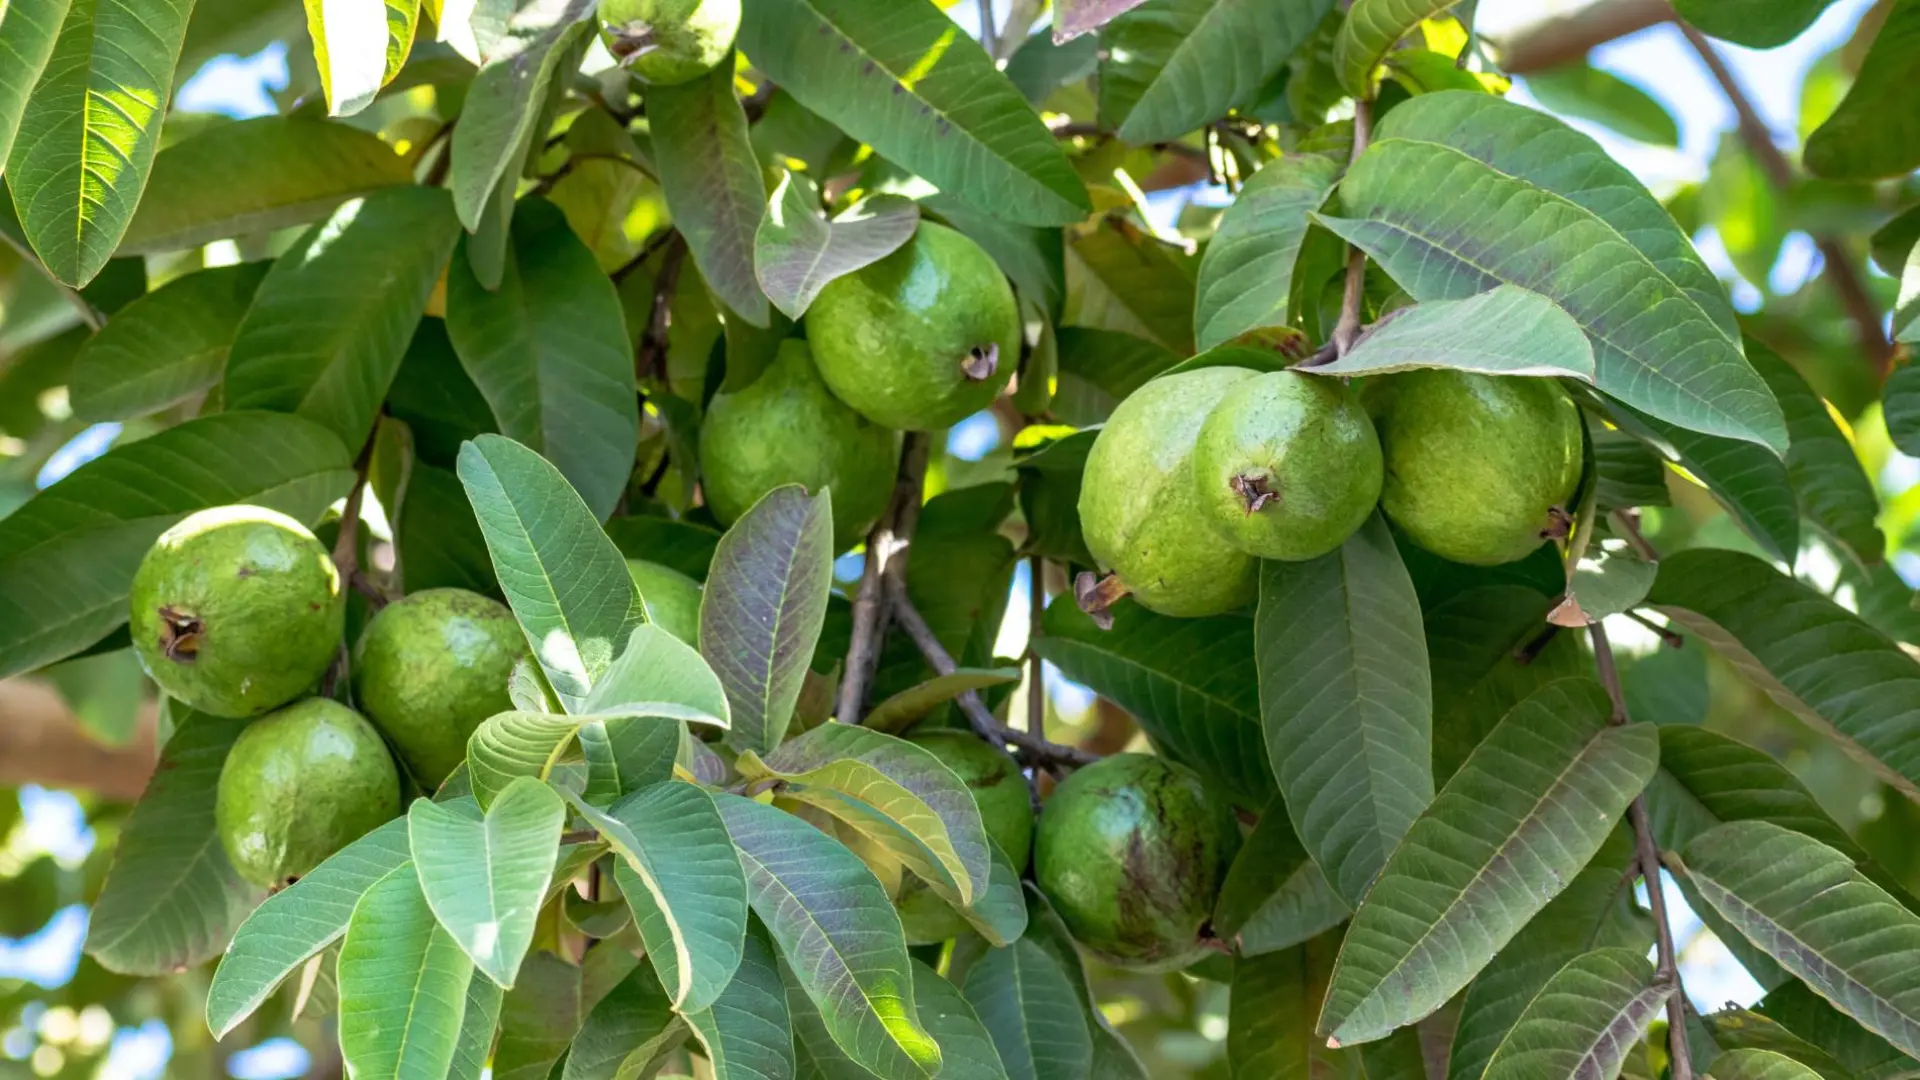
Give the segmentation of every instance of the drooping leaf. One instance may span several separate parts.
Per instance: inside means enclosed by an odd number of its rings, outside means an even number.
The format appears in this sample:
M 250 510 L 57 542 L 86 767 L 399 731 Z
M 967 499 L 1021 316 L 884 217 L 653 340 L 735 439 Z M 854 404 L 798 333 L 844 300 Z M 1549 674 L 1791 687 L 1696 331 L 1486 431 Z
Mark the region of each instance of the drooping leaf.
M 785 990 L 773 946 L 763 925 L 749 923 L 739 966 L 717 999 L 704 1010 L 683 1013 L 686 1024 L 702 1045 L 717 1080 L 791 1080 L 796 1074 L 793 1034 Z
M 1249 331 L 1289 325 L 1289 308 L 1294 269 L 1310 224 L 1309 214 L 1321 208 L 1344 167 L 1332 157 L 1315 154 L 1288 154 L 1263 166 L 1244 186 L 1223 215 L 1202 259 L 1197 282 L 1194 319 L 1197 346 L 1204 351 Z
M 767 194 L 759 164 L 748 138 L 748 122 L 734 87 L 733 63 L 724 61 L 711 72 L 683 84 L 650 87 L 648 106 L 655 166 L 673 219 L 709 287 L 731 311 L 755 326 L 768 325 L 768 302 L 756 279 L 754 263 L 756 234 L 767 212 Z
M 1516 1080 L 1549 1075 L 1615 1077 L 1675 988 L 1656 978 L 1652 964 L 1641 954 L 1625 949 L 1601 949 L 1575 957 L 1549 979 L 1518 1019 L 1487 1065 L 1486 1080 Z
M 1920 164 L 1920 122 L 1911 106 L 1910 94 L 1916 75 L 1920 75 L 1920 4 L 1899 0 L 1888 7 L 1887 14 L 1843 102 L 1806 140 L 1803 159 L 1808 169 L 1817 176 L 1833 179 L 1867 180 L 1902 175 Z M 1795 0 L 1802 6 L 1814 0 Z
M 1066 974 L 1050 954 L 1032 941 L 1020 940 L 1007 947 L 992 950 L 968 966 L 962 991 L 993 1043 L 1010 1080 L 1073 1080 L 1088 1077 L 1092 1059 L 1092 1042 L 1087 1023 Z
M 593 30 L 589 17 L 597 7 L 595 0 L 535 0 L 512 15 L 503 38 L 491 51 L 469 89 L 450 142 L 450 184 L 460 221 L 470 233 L 477 232 L 496 188 L 517 173 L 521 155 L 548 96 L 548 84 L 560 74 L 561 62 L 574 54 L 572 48 Z
M 1608 71 L 1594 67 L 1582 60 L 1527 74 L 1525 81 L 1527 92 L 1553 112 L 1599 123 L 1629 138 L 1655 146 L 1679 148 L 1679 125 L 1661 102 L 1639 87 Z
M 1428 301 L 1403 310 L 1365 336 L 1344 356 L 1308 371 L 1321 374 L 1368 375 L 1422 368 L 1442 368 L 1502 376 L 1560 376 L 1591 382 L 1594 377 L 1593 351 L 1578 323 L 1548 297 L 1516 286 L 1503 284 L 1466 299 Z
M 887 256 L 911 238 L 920 220 L 916 206 L 902 196 L 881 194 L 865 199 L 830 220 L 821 215 L 819 187 L 803 174 L 787 171 L 774 192 L 755 235 L 753 261 L 755 275 L 766 296 L 788 317 L 798 320 L 827 284 Z
M 561 1075 L 563 1080 L 615 1080 L 619 1078 L 650 1076 L 659 1069 L 662 1059 L 686 1039 L 687 1028 L 664 993 L 649 961 L 644 961 L 595 1005 L 574 1041 Z
M 560 833 L 565 823 L 565 806 L 552 789 L 538 779 L 520 777 L 510 784 L 483 813 L 476 801 L 456 800 L 443 804 L 417 799 L 408 810 L 410 846 L 421 889 L 438 922 L 480 971 L 502 987 L 511 987 L 532 938 L 554 865 Z
M 1334 41 L 1333 66 L 1342 87 L 1354 97 L 1370 97 L 1372 71 L 1397 43 L 1424 20 L 1441 14 L 1453 7 L 1456 0 L 1355 0 Z
M 16 0 L 0 13 L 0 54 L 10 58 L 0 71 L 0 164 L 8 159 L 29 96 L 51 55 L 72 0 Z
M 888 159 L 977 208 L 1016 223 L 1043 226 L 1077 223 L 1092 210 L 1084 186 L 1037 114 L 976 43 L 929 0 L 758 0 L 745 6 L 738 42 L 755 66 L 798 101 Z
M 1879 509 L 1877 496 L 1850 439 L 1842 431 L 1829 407 L 1793 366 L 1759 341 L 1748 338 L 1744 347 L 1750 362 L 1768 383 L 1785 416 L 1791 440 L 1786 460 L 1789 476 L 1805 517 L 1864 567 L 1883 561 L 1886 543 L 1875 520 Z
M 315 62 L 331 115 L 350 116 L 369 106 L 380 89 L 398 74 L 411 50 L 420 13 L 420 0 L 382 0 L 377 6 L 370 2 L 348 4 L 330 3 L 326 0 L 305 0 L 308 31 L 313 45 Z
M 350 1075 L 392 1077 L 398 1080 L 438 1080 L 448 1075 L 458 1043 L 473 966 L 450 934 L 437 923 L 412 866 L 400 866 L 369 888 L 354 908 L 339 959 L 340 1012 L 339 1035 L 342 1054 Z
M 1277 798 L 1261 811 L 1258 821 L 1243 842 L 1223 882 L 1213 916 L 1213 932 L 1222 939 L 1236 942 L 1243 957 L 1277 951 L 1310 939 L 1344 921 L 1351 910 L 1333 889 L 1299 840 L 1282 800 Z
M 1713 1080 L 1822 1080 L 1819 1073 L 1785 1055 L 1762 1049 L 1739 1049 L 1715 1057 L 1712 1067 Z
M 157 411 L 207 389 L 220 382 L 235 335 L 269 264 L 247 263 L 198 271 L 174 280 L 117 312 L 107 326 L 87 340 L 75 357 L 69 384 L 70 401 L 76 417 L 92 422 L 129 419 Z
M 1617 407 L 1609 413 L 1621 429 L 1643 439 L 1704 484 L 1740 527 L 1773 558 L 1788 563 L 1799 549 L 1800 509 L 1787 463 L 1769 449 L 1741 440 L 1698 433 Z

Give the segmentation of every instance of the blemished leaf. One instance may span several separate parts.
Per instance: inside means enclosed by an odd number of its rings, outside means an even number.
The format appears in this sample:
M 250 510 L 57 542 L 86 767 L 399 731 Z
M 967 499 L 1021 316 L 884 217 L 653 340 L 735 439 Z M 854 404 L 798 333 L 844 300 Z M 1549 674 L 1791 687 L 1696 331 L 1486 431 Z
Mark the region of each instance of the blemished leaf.
M 1334 891 L 1297 837 L 1282 800 L 1276 798 L 1262 810 L 1257 822 L 1243 842 L 1220 889 L 1212 921 L 1214 935 L 1237 944 L 1243 957 L 1276 951 L 1310 939 L 1344 921 L 1350 910 Z
M 804 174 L 787 171 L 774 192 L 754 237 L 753 268 L 760 286 L 777 309 L 798 320 L 828 283 L 877 261 L 906 243 L 918 228 L 919 216 L 916 205 L 902 196 L 882 194 L 866 198 L 830 220 L 823 216 L 818 186 Z
M 505 436 L 483 435 L 461 447 L 458 472 L 484 533 L 498 579 L 543 671 L 564 702 L 584 700 L 644 616 L 640 598 L 619 552 L 598 525 L 591 511 L 553 465 L 522 445 Z
M 151 171 L 193 0 L 73 0 L 22 112 L 5 171 L 23 232 L 50 275 L 76 289 L 90 282 L 113 255 L 129 225 Z
M 1920 666 L 1887 637 L 1826 597 L 1753 556 L 1728 550 L 1698 549 L 1668 555 L 1648 601 L 1710 644 L 1779 704 L 1830 737 L 1909 796 L 1920 795 L 1920 709 L 1914 705 L 1920 688 Z
M 220 382 L 234 337 L 269 264 L 246 263 L 194 272 L 160 287 L 116 313 L 107 326 L 89 338 L 76 356 L 68 385 L 74 416 L 90 422 L 128 419 L 154 412 L 202 392 Z
M 1785 564 L 1799 552 L 1800 508 L 1787 462 L 1767 448 L 1742 440 L 1698 433 L 1615 407 L 1609 415 L 1624 430 L 1646 441 L 1697 479 L 1734 520 L 1770 557 Z
M 8 159 L 29 95 L 51 55 L 72 0 L 16 0 L 0 13 L 0 54 L 10 58 L 0 73 L 0 164 Z
M 393 1077 L 397 1080 L 438 1080 L 449 1074 L 458 1043 L 473 966 L 450 934 L 436 922 L 413 867 L 401 866 L 370 887 L 354 908 L 338 962 L 340 1000 L 339 1035 L 342 1054 L 350 1076 Z
M 1895 369 L 1887 378 L 1882 391 L 1883 414 L 1889 435 L 1897 448 L 1911 456 L 1920 456 L 1920 365 L 1908 364 Z
M 413 180 L 406 159 L 375 135 L 346 125 L 297 116 L 268 116 L 217 125 L 163 149 L 155 160 L 151 179 L 117 252 L 122 255 L 149 254 L 189 248 L 220 239 L 266 232 L 325 219 L 341 202 Z
M 457 1036 L 448 1080 L 480 1080 L 495 1038 L 505 994 L 501 987 L 481 972 L 475 971 L 469 979 L 460 1030 Z
M 1461 299 L 1505 282 L 1534 290 L 1554 300 L 1580 323 L 1594 345 L 1598 389 L 1643 412 L 1694 431 L 1754 442 L 1783 453 L 1788 441 L 1778 405 L 1740 353 L 1737 324 L 1723 290 L 1662 206 L 1591 140 L 1553 117 L 1486 94 L 1450 91 L 1420 96 L 1387 114 L 1374 143 L 1341 183 L 1342 219 L 1322 218 L 1331 229 L 1366 249 L 1416 300 Z
M 1574 958 L 1549 979 L 1522 1013 L 1491 1059 L 1484 1076 L 1489 1080 L 1519 1080 L 1548 1075 L 1613 1077 L 1617 1075 L 1675 988 L 1657 979 L 1652 965 L 1643 955 L 1627 949 L 1600 949 Z
M 1253 99 L 1333 6 L 1332 0 L 1151 0 L 1113 19 L 1102 29 L 1100 41 L 1104 56 L 1098 78 L 1100 115 L 1104 124 L 1116 126 L 1119 139 L 1137 146 L 1176 139 L 1225 115 L 1231 107 Z
M 670 1000 L 662 992 L 651 962 L 641 962 L 594 1007 L 574 1041 L 561 1074 L 562 1080 L 615 1080 L 619 1078 L 652 1076 L 665 1055 L 676 1049 L 688 1034 L 684 1022 L 674 1011 Z
M 477 232 L 497 186 L 511 181 L 547 97 L 549 83 L 561 74 L 557 69 L 593 28 L 589 17 L 597 7 L 596 0 L 536 0 L 513 14 L 502 40 L 491 50 L 470 88 L 451 138 L 449 182 L 461 223 L 472 233 Z
M 1920 73 L 1920 5 L 1898 1 L 1888 7 L 1887 14 L 1843 102 L 1806 140 L 1803 158 L 1806 168 L 1817 176 L 1832 179 L 1866 180 L 1901 175 L 1920 165 L 1920 124 L 1911 105 L 1911 89 Z M 1796 0 L 1803 5 L 1814 0 Z
M 1056 44 L 1064 43 L 1093 30 L 1143 2 L 1143 0 L 1060 0 L 1055 6 L 1053 39 Z
M 1196 260 L 1179 255 L 1163 243 L 1129 223 L 1118 222 L 1104 218 L 1098 227 L 1075 236 L 1066 248 L 1067 296 L 1063 324 L 1126 333 L 1152 341 L 1185 357 L 1194 351 L 1194 336 Z M 1066 368 L 1064 342 L 1061 365 Z
M 1657 762 L 1658 736 L 1652 725 L 1609 726 L 1610 703 L 1599 685 L 1580 678 L 1550 684 L 1518 704 L 1478 746 L 1397 847 L 1353 917 L 1317 1028 L 1342 1046 L 1371 1041 L 1431 1013 L 1461 989 L 1587 864 L 1653 773 Z
M 1357 1075 L 1336 1070 L 1338 1065 L 1351 1059 L 1352 1052 L 1327 1048 L 1324 1039 L 1315 1037 L 1311 1024 L 1314 1009 L 1324 993 L 1339 937 L 1329 933 L 1283 951 L 1235 959 L 1233 967 L 1226 1052 L 1235 1076 L 1309 1078 L 1318 1075 Z
M 296 413 L 329 427 L 345 445 L 357 448 L 365 441 L 436 283 L 446 266 L 459 230 L 446 194 L 435 188 L 407 187 L 388 189 L 342 205 L 329 220 L 310 229 L 286 255 L 273 262 L 231 344 L 223 389 L 226 407 Z
M 745 5 L 738 42 L 753 64 L 798 101 L 888 159 L 977 208 L 1016 223 L 1045 227 L 1080 222 L 1093 209 L 1084 187 L 1057 142 L 1013 84 L 997 70 L 985 51 L 930 0 L 756 0 Z
M 296 416 L 236 411 L 191 420 L 138 441 L 120 445 L 53 484 L 0 521 L 0 678 L 35 669 L 88 647 L 125 622 L 127 596 L 135 570 L 155 538 L 189 513 L 210 507 L 245 502 L 280 510 L 302 521 L 313 521 L 351 486 L 354 477 L 349 451 L 325 428 Z
M 1761 1049 L 1739 1049 L 1715 1057 L 1712 1066 L 1712 1080 L 1822 1080 L 1819 1073 L 1783 1054 Z
M 705 1051 L 716 1080 L 791 1080 L 795 1076 L 794 1041 L 785 988 L 779 969 L 778 960 L 764 926 L 752 922 L 748 928 L 738 969 L 714 1003 L 704 1010 L 682 1013 L 686 1023 Z
M 566 818 L 564 803 L 552 789 L 538 779 L 520 777 L 511 783 L 483 813 L 477 802 L 457 799 L 441 805 L 426 799 L 415 800 L 407 813 L 411 852 L 421 888 L 437 920 L 479 970 L 503 988 L 511 986 L 534 935 L 536 922 L 557 857 L 557 843 Z
M 985 669 L 960 668 L 948 675 L 934 677 L 918 685 L 894 694 L 873 708 L 860 722 L 863 727 L 896 735 L 941 705 L 968 691 L 982 691 L 993 687 L 1014 685 L 1021 681 L 1022 674 L 1018 666 Z
M 1371 97 L 1371 73 L 1397 43 L 1424 20 L 1442 14 L 1454 5 L 1457 0 L 1355 0 L 1334 41 L 1333 66 L 1342 87 L 1354 97 Z
M 379 90 L 401 70 L 413 45 L 422 0 L 363 0 L 353 3 L 305 0 L 308 32 L 312 42 L 316 67 L 332 116 L 351 116 L 371 104 Z
M 1289 154 L 1266 164 L 1243 186 L 1235 200 L 1222 215 L 1199 266 L 1194 317 L 1198 347 L 1204 351 L 1249 331 L 1290 325 L 1289 306 L 1295 266 L 1310 223 L 1309 214 L 1320 209 L 1345 166 L 1325 154 Z
M 1862 875 L 1844 854 L 1801 834 L 1769 822 L 1754 820 L 1723 824 L 1693 839 L 1679 859 L 1704 899 L 1748 939 L 1841 1010 L 1909 1055 L 1920 1055 L 1920 918 Z
M 1912 1076 L 1920 1067 L 1914 1059 L 1902 1053 L 1883 1039 L 1862 1027 L 1798 980 L 1788 980 L 1786 984 L 1768 993 L 1756 1006 L 1757 1012 L 1842 1063 L 1858 1077 L 1888 1080 Z
M 703 76 L 679 85 L 649 87 L 648 108 L 655 167 L 672 217 L 707 285 L 731 311 L 757 327 L 769 324 L 768 304 L 755 275 L 755 236 L 767 213 L 767 193 L 760 166 L 748 138 L 748 121 L 734 87 L 734 65 L 727 60 Z
M 1744 348 L 1751 363 L 1766 381 L 1783 410 L 1791 440 L 1786 460 L 1788 472 L 1805 518 L 1832 539 L 1863 568 L 1883 561 L 1886 543 L 1875 520 L 1879 510 L 1877 494 L 1848 436 L 1844 434 L 1827 404 L 1796 369 L 1768 347 L 1749 337 Z
M 1624 136 L 1650 145 L 1677 148 L 1679 144 L 1678 124 L 1660 101 L 1634 84 L 1582 60 L 1526 75 L 1525 86 L 1532 96 L 1553 112 L 1598 123 Z
M 258 889 L 242 880 L 229 863 L 214 823 L 215 788 L 228 751 L 248 721 L 224 719 L 180 709 L 180 725 L 163 750 L 152 780 L 120 831 L 121 840 L 88 924 L 86 952 L 108 970 L 131 975 L 156 976 L 190 968 L 220 953 L 233 929 L 262 895 Z
M 344 935 L 355 904 L 377 881 L 407 863 L 410 856 L 406 821 L 397 817 L 337 852 L 289 887 L 274 894 L 251 913 L 234 934 L 207 990 L 207 1026 L 216 1038 L 222 1038 L 248 1016 L 292 973 Z
M 1383 516 L 1376 514 L 1336 551 L 1307 562 L 1264 561 L 1255 624 L 1255 650 L 1267 754 L 1297 832 L 1342 898 L 1356 906 L 1411 824 L 1434 798 L 1431 759 L 1433 701 L 1418 600 Z
M 1314 373 L 1358 376 L 1425 368 L 1442 368 L 1502 376 L 1568 377 L 1592 383 L 1595 371 L 1593 351 L 1578 323 L 1564 310 L 1544 295 L 1505 283 L 1466 299 L 1427 301 L 1401 311 L 1362 338 L 1350 352 L 1328 364 L 1308 369 Z
M 509 252 L 498 287 L 489 290 L 474 277 L 467 258 L 455 257 L 448 273 L 446 330 L 463 367 L 491 408 L 501 433 L 542 454 L 566 477 L 598 521 L 607 519 L 625 489 L 640 426 L 632 359 L 619 299 L 612 285 L 551 203 L 535 197 L 519 201 L 513 217 Z
M 1048 952 L 1032 941 L 1020 940 L 1007 947 L 991 950 L 968 966 L 962 991 L 993 1043 L 1010 1080 L 1085 1080 L 1091 1067 L 1092 1043 L 1087 1023 L 1066 973 Z
M 941 1071 L 940 1048 L 917 1022 L 905 936 L 886 891 L 858 857 L 814 827 L 773 807 L 734 795 L 714 796 L 747 873 L 749 903 L 767 926 L 834 1041 L 850 1058 L 880 1075 L 892 1077 L 932 1076 Z
M 765 494 L 720 540 L 702 597 L 699 630 L 700 651 L 718 674 L 733 711 L 727 742 L 737 750 L 772 751 L 784 736 L 824 622 L 832 574 L 833 549 L 830 491 L 810 496 L 799 485 L 787 485 Z

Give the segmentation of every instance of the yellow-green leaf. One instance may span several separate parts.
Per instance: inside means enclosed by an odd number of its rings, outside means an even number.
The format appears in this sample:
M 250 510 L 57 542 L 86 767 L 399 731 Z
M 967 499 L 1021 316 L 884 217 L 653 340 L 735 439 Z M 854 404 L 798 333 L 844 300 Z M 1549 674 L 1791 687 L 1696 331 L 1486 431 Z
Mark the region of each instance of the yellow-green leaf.
M 404 64 L 411 49 L 420 12 L 420 0 L 305 0 L 308 30 L 313 44 L 315 61 L 332 116 L 348 116 L 359 112 L 372 102 L 378 91 L 393 78 Z

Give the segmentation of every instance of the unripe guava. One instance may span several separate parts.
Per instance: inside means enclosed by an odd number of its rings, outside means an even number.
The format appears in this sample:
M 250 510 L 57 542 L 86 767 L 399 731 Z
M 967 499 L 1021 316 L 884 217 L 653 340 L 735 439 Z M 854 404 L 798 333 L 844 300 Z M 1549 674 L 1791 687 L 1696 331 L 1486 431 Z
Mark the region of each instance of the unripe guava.
M 979 807 L 986 833 L 1009 858 L 1016 870 L 1024 869 L 1031 851 L 1034 819 L 1029 790 L 1020 769 L 1010 756 L 993 748 L 971 732 L 934 730 L 912 735 L 909 740 L 933 753 L 966 783 Z M 910 944 L 925 944 L 949 940 L 970 928 L 964 917 L 916 876 L 907 875 L 895 901 Z
M 641 594 L 648 621 L 657 625 L 681 641 L 697 647 L 702 590 L 699 583 L 673 569 L 643 560 L 629 559 L 626 564 L 629 574 Z
M 327 698 L 304 699 L 248 725 L 232 746 L 222 770 L 216 792 L 216 827 L 229 859 L 242 878 L 267 889 L 282 886 L 310 871 L 330 855 L 399 813 L 399 777 L 392 759 L 375 728 L 361 715 Z
M 944 428 L 988 406 L 1005 386 L 1018 363 L 1022 337 L 1021 320 L 1011 287 L 992 257 L 969 238 L 945 226 L 922 221 L 910 242 L 877 262 L 827 284 L 810 307 L 804 320 L 820 372 L 833 393 L 869 420 L 894 428 L 917 431 Z
M 856 544 L 883 512 L 891 496 L 901 445 L 898 434 L 866 420 L 833 395 L 822 380 L 806 341 L 783 341 L 773 363 L 751 384 L 737 392 L 716 394 L 700 427 L 699 450 L 705 501 L 723 525 L 731 525 L 769 491 L 786 484 L 801 484 L 812 494 L 830 487 L 837 552 Z
M 1193 477 L 1193 452 L 1204 418 L 1237 387 L 1257 374 L 1238 367 L 1208 367 L 1153 379 L 1122 401 L 1106 422 L 1088 453 L 1078 505 L 1084 541 L 1101 566 L 1111 569 L 1139 604 L 1162 614 L 1193 617 L 1217 614 L 1243 606 L 1253 598 L 1257 582 L 1257 560 L 1226 541 L 1210 523 Z
M 491 599 L 462 589 L 444 588 L 416 592 L 378 612 L 368 624 L 356 646 L 351 667 L 356 703 L 392 742 L 415 779 L 425 788 L 435 788 L 465 757 L 469 736 L 487 717 L 513 709 L 507 687 L 515 663 L 529 651 L 526 639 L 509 608 Z
M 1567 535 L 1570 505 L 1581 476 L 1583 453 L 1582 424 L 1577 407 L 1553 381 L 1541 378 L 1495 377 L 1432 368 L 1371 379 L 1361 393 L 1379 432 L 1386 472 L 1381 504 L 1388 516 L 1421 547 L 1456 562 L 1493 566 L 1526 557 L 1549 538 Z
M 1382 456 L 1373 426 L 1355 394 L 1340 380 L 1284 370 L 1262 374 L 1234 386 L 1203 422 L 1194 450 L 1193 469 L 1199 500 L 1209 522 L 1233 545 L 1253 556 L 1282 560 L 1310 560 L 1338 548 L 1371 514 L 1382 488 Z
M 741 21 L 741 0 L 605 0 L 598 9 L 603 39 L 610 53 L 641 80 L 658 87 L 686 83 L 715 68 L 730 52 Z
M 343 630 L 345 607 L 338 574 L 327 549 L 298 521 L 263 507 L 234 505 L 195 512 L 162 534 L 142 559 L 130 589 L 130 633 L 136 652 L 147 672 L 167 695 L 194 709 L 221 717 L 243 717 L 270 711 L 313 687 L 335 657 Z
M 1079 770 L 1057 787 L 1042 808 L 1035 846 L 1035 880 L 1080 943 L 1113 965 L 1138 969 L 1168 970 L 1189 965 L 1209 951 L 1211 912 L 1241 837 L 1230 804 L 1189 769 L 1152 755 L 1118 754 Z

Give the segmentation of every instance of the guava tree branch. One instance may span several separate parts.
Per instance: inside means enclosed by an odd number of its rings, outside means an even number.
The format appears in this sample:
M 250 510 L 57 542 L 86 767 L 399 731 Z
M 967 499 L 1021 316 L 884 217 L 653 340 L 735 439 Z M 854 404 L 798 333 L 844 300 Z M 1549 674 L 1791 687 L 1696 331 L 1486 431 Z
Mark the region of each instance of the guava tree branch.
M 853 605 L 853 630 L 835 714 L 842 723 L 860 723 L 869 683 L 878 660 L 888 606 L 886 595 L 895 575 L 888 573 L 892 561 L 916 526 L 929 450 L 929 436 L 909 432 L 904 438 L 901 463 L 889 504 L 867 537 L 865 565 Z M 904 584 L 904 562 L 899 573 Z
M 1037 555 L 1029 557 L 1029 578 L 1028 692 L 1026 730 L 1030 735 L 1043 736 L 1047 700 L 1045 692 L 1044 662 L 1033 644 L 1041 634 L 1046 601 L 1045 590 L 1046 560 Z
M 377 422 L 360 451 L 355 463 L 356 479 L 346 499 L 332 556 L 342 583 L 362 593 L 375 611 L 386 605 L 389 598 L 364 575 L 359 566 L 358 545 L 362 508 L 378 426 Z
M 132 802 L 142 794 L 156 762 L 157 704 L 145 701 L 138 709 L 133 736 L 124 747 L 104 746 L 88 734 L 59 692 L 50 683 L 30 678 L 0 679 L 0 784 L 11 786 L 30 783 L 49 787 L 93 792 L 112 801 Z
M 1501 43 L 1501 67 L 1507 72 L 1523 75 L 1582 60 L 1594 47 L 1673 18 L 1674 13 L 1666 0 L 1600 0 L 1565 16 L 1544 22 L 1522 35 Z
M 1345 355 L 1351 348 L 1359 334 L 1361 326 L 1361 310 L 1364 293 L 1366 255 L 1359 247 L 1349 245 L 1345 289 L 1340 317 L 1331 336 L 1334 358 Z M 1371 139 L 1372 117 L 1372 102 L 1366 98 L 1355 102 L 1354 131 L 1349 167 L 1363 155 Z

